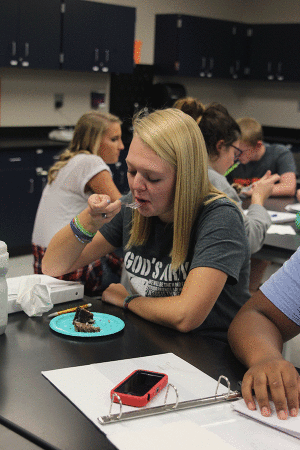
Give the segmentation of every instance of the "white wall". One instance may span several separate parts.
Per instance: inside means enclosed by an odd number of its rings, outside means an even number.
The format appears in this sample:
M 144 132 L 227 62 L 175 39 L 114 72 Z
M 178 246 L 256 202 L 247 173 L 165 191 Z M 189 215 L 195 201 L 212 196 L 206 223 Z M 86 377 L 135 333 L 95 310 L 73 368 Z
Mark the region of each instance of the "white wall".
M 74 125 L 82 114 L 91 109 L 91 91 L 97 91 L 106 93 L 107 105 L 103 110 L 108 112 L 109 88 L 109 74 L 103 74 L 99 75 L 92 73 L 64 72 L 55 71 L 12 69 L 9 68 L 5 69 L 0 69 L 1 91 L 1 126 L 39 126 Z M 63 107 L 59 109 L 55 109 L 54 104 L 54 95 L 63 93 L 64 99 L 64 103 Z
M 90 108 L 90 91 L 97 90 L 106 93 L 107 101 L 109 97 L 109 75 L 103 74 L 5 69 L 0 69 L 1 94 L 0 112 L 1 126 L 46 126 L 73 125 L 82 114 Z M 178 13 L 249 22 L 285 22 L 300 21 L 300 0 L 127 0 L 105 0 L 109 3 L 137 7 L 136 33 L 135 38 L 142 41 L 141 64 L 152 64 L 154 51 L 154 35 L 155 13 Z M 287 84 L 246 81 L 201 80 L 189 78 L 172 78 L 157 79 L 157 81 L 181 82 L 186 87 L 188 95 L 196 96 L 204 103 L 217 100 L 227 106 L 234 117 L 248 115 L 255 116 L 263 125 L 300 128 L 300 114 L 297 109 L 300 98 L 300 84 Z M 65 98 L 63 109 L 54 110 L 54 93 L 63 93 Z

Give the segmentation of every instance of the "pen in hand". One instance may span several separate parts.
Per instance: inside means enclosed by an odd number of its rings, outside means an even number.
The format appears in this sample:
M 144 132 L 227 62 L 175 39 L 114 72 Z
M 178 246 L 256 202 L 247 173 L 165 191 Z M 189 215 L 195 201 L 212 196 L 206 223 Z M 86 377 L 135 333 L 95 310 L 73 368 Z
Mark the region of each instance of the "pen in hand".
M 63 314 L 71 312 L 76 311 L 77 307 L 77 306 L 72 308 L 71 308 L 54 313 L 48 315 L 49 318 L 57 316 Z M 91 303 L 87 303 L 89 304 L 81 305 L 78 307 L 82 308 L 87 308 L 92 306 L 92 304 Z

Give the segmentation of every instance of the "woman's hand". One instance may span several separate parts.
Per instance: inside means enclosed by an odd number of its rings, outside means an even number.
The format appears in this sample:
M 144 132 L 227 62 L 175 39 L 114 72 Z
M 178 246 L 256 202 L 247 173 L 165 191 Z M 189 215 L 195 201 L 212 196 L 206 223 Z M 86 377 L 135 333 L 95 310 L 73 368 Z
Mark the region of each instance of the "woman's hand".
M 263 205 L 264 203 L 269 197 L 272 193 L 274 185 L 274 184 L 280 180 L 280 176 L 277 174 L 272 175 L 270 170 L 268 170 L 265 175 L 256 182 L 254 183 L 252 189 L 248 191 L 249 192 L 245 195 L 250 194 L 252 197 L 252 203 L 255 203 Z
M 110 222 L 115 215 L 121 210 L 121 200 L 116 200 L 115 202 L 111 203 L 110 197 L 108 195 L 94 194 L 89 197 L 88 202 L 88 212 L 92 219 L 101 226 L 104 223 Z
M 268 392 L 269 391 L 275 406 L 278 418 L 281 419 L 287 419 L 289 410 L 290 416 L 297 416 L 299 409 L 300 385 L 300 377 L 294 366 L 289 362 L 279 357 L 278 358 L 270 359 L 254 365 L 248 370 L 244 376 L 242 384 L 242 394 L 247 406 L 251 410 L 255 410 L 256 408 L 252 392 L 253 389 L 262 415 L 267 417 L 271 415 L 271 411 Z
M 119 307 L 123 307 L 123 304 L 125 299 L 129 294 L 128 292 L 122 284 L 118 284 L 112 283 L 102 294 L 102 301 L 112 304 Z

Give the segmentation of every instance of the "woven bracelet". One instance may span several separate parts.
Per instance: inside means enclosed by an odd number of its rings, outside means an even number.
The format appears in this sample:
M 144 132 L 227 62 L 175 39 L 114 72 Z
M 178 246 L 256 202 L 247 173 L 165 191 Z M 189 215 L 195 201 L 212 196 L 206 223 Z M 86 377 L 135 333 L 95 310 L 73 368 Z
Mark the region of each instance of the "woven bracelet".
M 76 226 L 75 219 L 72 219 L 70 223 L 70 226 L 75 236 L 80 242 L 84 243 L 88 243 L 92 241 L 93 237 L 94 236 L 89 236 L 87 235 L 83 232 Z
M 80 231 L 82 231 L 82 233 L 88 237 L 89 237 L 93 238 L 96 234 L 96 232 L 94 233 L 92 233 L 88 231 L 81 225 L 79 221 L 78 217 L 77 215 L 74 219 L 75 224 Z
M 129 302 L 135 298 L 140 297 L 142 296 L 139 294 L 135 294 L 131 295 L 128 295 L 125 299 L 123 305 L 123 309 L 128 309 L 128 304 L 131 303 Z

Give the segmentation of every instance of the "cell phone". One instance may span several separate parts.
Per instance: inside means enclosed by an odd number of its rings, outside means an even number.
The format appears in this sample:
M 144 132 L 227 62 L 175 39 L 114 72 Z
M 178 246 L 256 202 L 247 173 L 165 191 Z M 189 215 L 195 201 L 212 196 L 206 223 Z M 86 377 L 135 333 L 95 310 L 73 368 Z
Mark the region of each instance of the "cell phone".
M 121 398 L 122 404 L 131 406 L 140 407 L 144 406 L 166 386 L 168 382 L 168 376 L 165 374 L 151 371 L 141 370 L 135 370 L 115 387 L 111 391 L 111 399 L 114 393 L 118 395 Z M 114 402 L 119 403 L 116 395 L 114 398 Z

